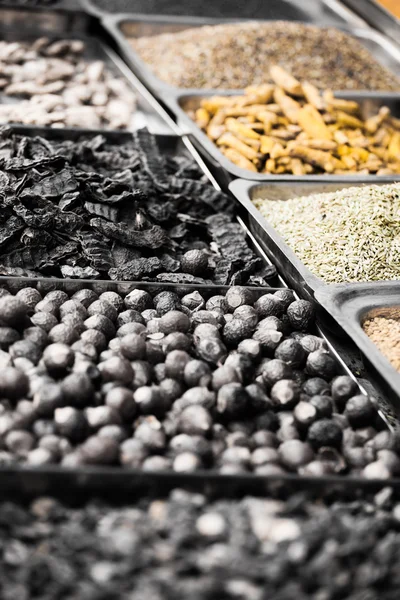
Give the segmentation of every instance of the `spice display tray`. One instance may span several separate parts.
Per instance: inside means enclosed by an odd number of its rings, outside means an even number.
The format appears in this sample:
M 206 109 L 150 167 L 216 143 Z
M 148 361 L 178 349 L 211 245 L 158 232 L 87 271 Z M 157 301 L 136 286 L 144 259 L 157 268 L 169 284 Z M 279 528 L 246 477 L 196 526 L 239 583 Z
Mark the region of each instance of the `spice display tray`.
M 339 475 L 315 477 L 287 474 L 276 476 L 266 476 L 254 474 L 223 474 L 210 470 L 202 470 L 192 473 L 163 472 L 159 471 L 147 472 L 138 469 L 106 466 L 62 467 L 54 464 L 34 467 L 21 465 L 13 466 L 0 466 L 0 485 L 3 496 L 34 497 L 53 494 L 58 497 L 74 499 L 87 494 L 117 498 L 121 499 L 121 491 L 125 497 L 131 493 L 137 496 L 146 496 L 153 493 L 166 493 L 176 487 L 180 487 L 213 494 L 264 494 L 270 491 L 288 492 L 308 489 L 323 490 L 329 489 L 331 493 L 343 493 L 349 489 L 376 490 L 388 485 L 388 480 L 366 479 L 356 476 Z M 124 295 L 135 289 L 147 290 L 152 293 L 158 293 L 164 290 L 172 291 L 181 296 L 196 290 L 200 291 L 205 298 L 228 291 L 229 286 L 202 286 L 127 282 L 121 283 L 111 281 L 31 279 L 0 277 L 0 287 L 15 293 L 26 287 L 36 288 L 43 294 L 53 290 L 63 290 L 70 296 L 79 290 L 85 288 L 93 289 L 98 294 L 108 291 L 114 291 Z M 366 393 L 330 341 L 317 326 L 314 333 L 325 338 L 329 349 L 337 361 L 340 373 L 349 376 L 357 383 L 360 395 Z M 393 430 L 393 426 L 377 405 L 377 414 L 383 429 Z M 278 288 L 250 288 L 255 298 L 267 292 L 276 292 Z M 392 478 L 389 485 L 400 488 L 400 479 Z
M 24 42 L 31 41 L 44 35 L 54 39 L 78 39 L 85 42 L 86 48 L 82 58 L 90 62 L 97 60 L 103 60 L 108 68 L 118 76 L 125 79 L 136 95 L 137 101 L 137 106 L 132 118 L 132 129 L 147 126 L 153 134 L 170 134 L 174 132 L 168 121 L 168 116 L 152 95 L 118 55 L 101 38 L 90 35 L 95 27 L 95 19 L 84 13 L 35 12 L 21 13 L 17 10 L 13 11 L 6 10 L 5 15 L 1 14 L 0 31 L 1 39 L 10 42 L 20 41 Z M 18 98 L 0 93 L 0 104 L 15 104 L 22 101 Z
M 102 135 L 111 143 L 118 145 L 129 141 L 132 137 L 131 133 L 124 131 L 100 130 L 88 130 L 68 128 L 63 129 L 34 126 L 28 126 L 15 124 L 11 126 L 14 133 L 32 137 L 39 136 L 49 140 L 68 140 L 75 141 L 82 137 L 94 137 L 98 135 Z M 184 139 L 174 135 L 155 135 L 161 153 L 170 156 L 192 156 L 190 145 L 187 147 Z M 264 251 L 261 246 L 241 220 L 239 220 L 239 223 L 246 233 L 248 244 L 263 261 L 266 264 L 271 265 L 272 263 Z M 274 281 L 270 281 L 280 287 L 284 285 L 279 276 L 277 276 Z M 63 279 L 52 278 L 48 281 L 61 282 L 66 281 Z M 202 163 L 195 154 L 193 158 L 202 167 Z M 108 280 L 104 280 L 103 283 L 108 283 Z M 207 174 L 207 168 L 203 169 Z
M 337 0 L 308 0 L 300 6 L 296 0 L 269 0 L 268 4 L 260 0 L 248 0 L 244 2 L 227 3 L 223 0 L 217 0 L 211 3 L 206 3 L 202 0 L 135 0 L 135 13 L 146 16 L 158 15 L 163 16 L 172 16 L 179 15 L 187 17 L 214 18 L 268 19 L 299 20 L 314 23 L 323 23 L 327 25 L 334 25 L 351 24 L 355 26 L 366 26 L 365 21 L 359 17 Z M 132 14 L 132 2 L 128 0 L 115 0 L 111 3 L 107 0 L 80 0 L 92 13 L 105 15 L 122 13 L 129 18 L 137 16 Z
M 398 43 L 400 30 L 400 19 L 393 14 L 376 0 L 342 0 L 343 4 L 351 10 L 362 16 L 368 24 L 377 29 Z
M 355 183 L 367 180 L 371 183 L 386 181 L 392 181 L 397 176 L 357 175 L 333 175 L 329 174 L 296 176 L 292 175 L 280 175 L 257 173 L 239 167 L 229 160 L 196 124 L 188 114 L 186 110 L 196 110 L 200 105 L 201 99 L 215 95 L 215 91 L 186 90 L 186 93 L 169 93 L 166 97 L 167 103 L 176 116 L 181 129 L 185 134 L 189 134 L 195 146 L 212 166 L 222 187 L 226 187 L 233 179 L 238 178 L 256 181 L 273 182 L 281 181 L 318 182 L 337 182 L 346 181 Z M 350 93 L 336 93 L 337 97 L 357 101 L 360 105 L 363 116 L 369 116 L 376 113 L 381 106 L 388 106 L 395 117 L 400 116 L 400 94 L 394 93 L 372 92 L 354 92 Z M 238 90 L 218 90 L 218 96 L 232 96 L 238 94 Z
M 373 316 L 390 316 L 391 310 L 396 307 L 400 309 L 400 283 L 393 281 L 385 281 L 373 283 L 338 284 L 318 289 L 315 294 L 316 300 L 325 308 L 354 343 L 360 351 L 368 373 L 383 393 L 391 402 L 398 416 L 400 414 L 400 375 L 374 343 L 363 330 L 362 325 L 365 320 Z
M 189 28 L 243 21 L 243 18 L 227 19 L 184 17 L 175 17 L 123 14 L 124 15 L 106 16 L 102 19 L 102 24 L 115 40 L 122 55 L 134 72 L 156 96 L 165 101 L 169 92 L 174 94 L 179 90 L 181 94 L 190 93 L 196 90 L 177 88 L 160 80 L 151 70 L 129 43 L 127 36 L 137 37 L 150 36 L 165 33 L 176 33 Z M 372 55 L 380 62 L 395 73 L 400 74 L 400 50 L 386 37 L 370 28 L 356 25 L 346 13 L 346 20 L 338 25 L 339 29 L 355 38 L 369 50 Z M 312 22 L 316 25 L 325 26 L 329 24 L 322 18 Z M 223 93 L 223 90 L 218 90 L 218 94 Z M 345 91 L 346 96 L 351 92 Z M 345 7 L 341 7 L 346 11 Z
M 353 178 L 352 183 L 348 180 L 331 183 L 326 180 L 317 182 L 282 182 L 260 183 L 243 180 L 236 180 L 229 185 L 229 189 L 233 195 L 240 203 L 243 209 L 242 213 L 245 224 L 263 249 L 284 276 L 289 286 L 301 296 L 314 301 L 315 291 L 333 286 L 326 283 L 312 272 L 297 256 L 284 240 L 278 231 L 269 224 L 267 220 L 255 206 L 252 201 L 257 198 L 268 198 L 272 200 L 283 200 L 296 197 L 335 191 L 355 186 L 369 185 L 372 181 L 364 177 L 363 180 Z M 392 182 L 394 178 L 390 178 L 387 182 Z

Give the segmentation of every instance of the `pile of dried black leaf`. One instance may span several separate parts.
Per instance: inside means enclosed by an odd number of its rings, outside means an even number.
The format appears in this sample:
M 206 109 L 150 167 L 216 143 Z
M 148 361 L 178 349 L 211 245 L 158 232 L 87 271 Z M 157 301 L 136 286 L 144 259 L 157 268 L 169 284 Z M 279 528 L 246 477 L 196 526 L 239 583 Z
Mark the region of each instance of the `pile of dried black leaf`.
M 234 218 L 232 202 L 226 195 L 213 189 L 192 160 L 181 156 L 172 157 L 160 154 L 156 139 L 144 129 L 124 138 L 125 142 L 118 145 L 109 144 L 104 136 L 82 137 L 76 142 L 70 140 L 52 141 L 38 137 L 25 137 L 8 128 L 2 128 L 0 135 L 0 275 L 125 280 L 145 280 L 178 283 L 201 283 L 266 285 L 266 280 L 277 274 L 273 267 L 265 266 L 249 247 L 244 232 Z

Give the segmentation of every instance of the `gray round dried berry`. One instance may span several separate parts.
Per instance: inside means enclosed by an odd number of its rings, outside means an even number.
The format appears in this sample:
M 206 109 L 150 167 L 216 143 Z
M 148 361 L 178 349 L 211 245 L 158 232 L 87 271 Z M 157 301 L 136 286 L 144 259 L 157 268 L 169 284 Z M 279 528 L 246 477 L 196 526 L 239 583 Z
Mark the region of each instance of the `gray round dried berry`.
M 293 302 L 295 301 L 295 296 L 292 290 L 286 289 L 280 289 L 273 294 L 274 297 L 279 299 L 279 301 L 283 303 L 285 309 Z
M 288 440 L 282 443 L 278 449 L 278 454 L 282 464 L 289 469 L 295 471 L 300 467 L 312 461 L 314 457 L 313 451 L 309 444 L 299 441 L 301 440 L 293 439 L 292 440 Z
M 182 305 L 192 311 L 203 307 L 205 303 L 204 299 L 198 291 L 193 292 L 184 296 L 183 296 L 181 301 Z
M 78 314 L 83 321 L 87 318 L 87 311 L 85 307 L 78 301 L 73 299 L 70 299 L 61 305 L 59 310 L 60 318 L 62 319 L 68 314 Z
M 184 373 L 184 380 L 187 386 L 191 387 L 200 386 L 208 386 L 211 380 L 211 371 L 209 366 L 206 362 L 199 360 L 194 359 L 189 361 L 185 366 Z
M 336 404 L 339 408 L 343 408 L 345 405 L 348 399 L 357 394 L 358 387 L 356 382 L 349 376 L 342 375 L 335 378 L 332 383 L 331 389 L 332 397 Z
M 23 334 L 25 339 L 30 341 L 37 345 L 38 347 L 43 348 L 47 345 L 48 341 L 48 336 L 44 329 L 37 327 L 30 327 L 25 329 Z
M 181 307 L 181 302 L 179 297 L 176 293 L 167 291 L 163 291 L 154 297 L 154 305 L 160 317 L 169 311 L 174 310 L 179 310 Z
M 43 354 L 43 360 L 47 370 L 50 374 L 57 377 L 62 375 L 71 368 L 74 362 L 74 354 L 70 347 L 65 344 L 58 343 L 52 344 L 46 347 Z
M 82 411 L 72 407 L 63 407 L 55 410 L 54 417 L 54 422 L 58 433 L 73 442 L 80 442 L 87 437 L 88 429 L 88 424 L 85 416 Z
M 45 312 L 36 312 L 30 319 L 32 324 L 43 329 L 44 331 L 49 332 L 58 322 L 56 317 L 52 314 Z
M 174 350 L 167 355 L 165 360 L 166 370 L 166 376 L 170 378 L 181 380 L 183 379 L 185 366 L 191 359 L 190 355 L 186 352 L 181 350 Z
M 12 367 L 6 367 L 0 371 L 0 396 L 1 398 L 15 401 L 23 397 L 28 393 L 29 385 L 29 381 L 24 372 Z
M 73 343 L 79 338 L 78 332 L 74 329 L 63 323 L 60 323 L 52 328 L 49 333 L 49 341 L 53 343 L 59 343 L 71 345 Z
M 98 299 L 98 295 L 92 290 L 87 288 L 79 290 L 72 296 L 72 299 L 76 300 L 79 302 L 86 308 L 93 302 Z
M 285 362 L 294 368 L 301 367 L 304 365 L 306 358 L 306 352 L 299 343 L 292 339 L 288 339 L 281 342 L 275 351 L 275 358 L 281 360 Z
M 225 298 L 225 296 L 221 295 L 216 295 L 209 298 L 206 303 L 206 309 L 210 311 L 212 311 L 216 309 L 218 309 L 224 312 L 228 310 L 227 304 Z
M 108 302 L 110 304 L 114 306 L 114 307 L 117 311 L 121 311 L 124 305 L 124 301 L 123 300 L 119 294 L 113 291 L 107 291 L 105 292 L 104 292 L 100 295 L 99 300 Z
M 22 289 L 17 292 L 16 297 L 20 300 L 32 311 L 35 307 L 42 299 L 40 292 L 36 289 L 31 287 L 27 287 Z
M 19 298 L 11 295 L 7 295 L 0 298 L 0 320 L 6 325 L 13 327 L 21 327 L 23 324 L 28 312 L 28 308 L 26 304 Z
M 127 388 L 118 386 L 113 388 L 107 392 L 105 399 L 105 404 L 116 410 L 121 416 L 123 420 L 127 422 L 132 421 L 137 411 L 137 407 L 133 396 L 133 392 Z
M 101 352 L 107 348 L 107 340 L 104 334 L 100 330 L 94 329 L 88 329 L 81 334 L 81 341 L 87 343 L 91 345 L 95 348 L 98 353 Z
M 273 386 L 277 382 L 283 379 L 293 379 L 293 372 L 291 367 L 287 363 L 282 360 L 278 359 L 273 359 L 268 362 L 263 367 L 261 375 L 263 380 L 267 386 Z
M 311 302 L 304 300 L 297 300 L 292 302 L 287 309 L 287 314 L 290 323 L 294 330 L 307 331 L 314 320 L 315 312 L 313 305 Z
M 311 397 L 317 395 L 330 395 L 330 389 L 328 384 L 325 380 L 320 377 L 315 377 L 307 380 L 302 386 L 302 391 L 306 394 Z
M 198 405 L 193 405 L 184 409 L 180 415 L 178 423 L 178 428 L 181 433 L 186 433 L 189 435 L 207 435 L 211 429 L 213 421 L 209 411 L 203 407 Z
M 129 323 L 138 323 L 143 325 L 150 319 L 146 319 L 143 314 L 133 309 L 129 309 L 122 312 L 120 312 L 117 318 L 117 327 L 121 327 Z M 142 312 L 147 313 L 151 312 L 154 316 L 158 316 L 156 312 L 153 308 Z
M 85 464 L 106 465 L 113 464 L 117 462 L 119 455 L 119 446 L 118 442 L 110 438 L 94 436 L 85 441 L 80 450 Z
M 316 449 L 326 446 L 331 447 L 340 447 L 341 445 L 343 435 L 341 427 L 331 419 L 321 419 L 312 424 L 309 428 L 307 436 L 308 442 Z
M 122 355 L 126 358 L 130 360 L 143 359 L 146 357 L 146 343 L 142 336 L 135 334 L 125 335 L 121 340 L 121 344 L 120 349 Z
M 132 309 L 139 312 L 139 313 L 147 309 L 153 308 L 153 302 L 152 298 L 150 294 L 144 290 L 136 289 L 132 291 L 125 297 L 124 302 L 127 309 Z
M 231 383 L 224 385 L 219 389 L 217 399 L 217 411 L 222 414 L 224 418 L 231 420 L 239 417 L 245 413 L 248 401 L 248 396 L 246 391 L 240 383 Z
M 242 287 L 238 286 L 233 286 L 228 289 L 225 296 L 225 300 L 227 308 L 231 313 L 240 306 L 245 305 L 253 305 L 253 295 L 251 291 L 247 288 Z
M 361 428 L 372 424 L 376 415 L 376 410 L 370 399 L 366 396 L 360 394 L 352 397 L 347 401 L 344 413 L 352 427 Z
M 249 356 L 252 360 L 257 361 L 261 359 L 262 354 L 262 350 L 261 345 L 257 340 L 251 339 L 245 339 L 239 343 L 237 350 L 241 354 Z
M 114 381 L 119 382 L 123 384 L 131 384 L 134 376 L 134 372 L 130 363 L 127 359 L 121 358 L 116 356 L 110 358 L 104 362 L 100 363 L 99 368 L 102 375 L 103 381 Z
M 0 349 L 6 350 L 13 344 L 19 340 L 20 338 L 18 331 L 10 327 L 0 327 Z
M 300 396 L 300 389 L 299 385 L 295 382 L 291 380 L 286 379 L 282 379 L 274 384 L 270 391 L 271 398 L 276 404 L 284 408 L 291 408 L 295 406 L 299 400 Z
M 209 338 L 211 339 L 202 338 L 198 343 L 196 349 L 198 354 L 200 358 L 211 364 L 217 364 L 225 359 L 227 355 L 227 350 L 225 346 L 222 341 L 216 338 Z
M 15 342 L 9 349 L 9 353 L 11 357 L 15 360 L 16 358 L 23 357 L 29 359 L 33 364 L 37 364 L 41 357 L 42 352 L 41 347 L 29 340 L 25 339 Z
M 64 404 L 64 399 L 62 390 L 59 384 L 55 383 L 45 383 L 35 394 L 33 398 L 33 403 L 37 416 L 43 418 L 50 418 L 53 416 L 56 409 L 62 407 Z
M 119 327 L 116 334 L 120 339 L 126 335 L 133 334 L 137 334 L 142 335 L 145 339 L 146 335 L 146 328 L 143 324 L 136 322 L 131 322 L 123 325 Z M 147 333 L 151 333 L 148 330 Z
M 282 302 L 276 297 L 271 294 L 265 294 L 258 299 L 254 304 L 254 308 L 258 315 L 259 319 L 263 319 L 269 316 L 276 316 L 278 317 L 282 315 L 284 311 L 284 306 Z
M 93 384 L 90 378 L 87 374 L 79 372 L 74 372 L 67 376 L 61 383 L 61 387 L 64 397 L 65 403 L 71 406 L 82 407 L 86 406 L 91 403 L 94 392 Z
M 330 354 L 330 353 L 324 350 L 318 350 L 309 354 L 306 363 L 306 372 L 312 376 L 317 376 L 326 379 L 328 382 L 336 373 L 337 369 L 337 365 L 335 360 Z
M 160 331 L 166 335 L 175 332 L 180 332 L 187 333 L 190 328 L 190 320 L 187 315 L 179 311 L 172 310 L 162 316 L 159 323 Z
M 181 267 L 183 272 L 191 274 L 197 276 L 201 276 L 206 270 L 208 266 L 208 257 L 206 253 L 200 250 L 194 249 L 186 252 L 181 258 Z
M 88 306 L 87 312 L 89 316 L 100 315 L 107 317 L 110 321 L 115 322 L 117 318 L 118 313 L 114 306 L 103 300 L 96 300 Z
M 229 366 L 224 365 L 216 369 L 212 374 L 212 388 L 217 391 L 223 386 L 227 384 L 234 383 L 240 383 L 240 378 L 238 372 L 234 368 Z
M 234 318 L 225 324 L 222 335 L 224 341 L 228 347 L 234 347 L 238 345 L 241 341 L 251 336 L 254 330 L 254 328 L 248 321 L 244 321 L 238 318 Z
M 50 303 L 54 304 L 59 309 L 61 305 L 69 299 L 68 294 L 65 292 L 61 290 L 53 290 L 49 292 L 48 292 L 44 298 L 43 300 Z

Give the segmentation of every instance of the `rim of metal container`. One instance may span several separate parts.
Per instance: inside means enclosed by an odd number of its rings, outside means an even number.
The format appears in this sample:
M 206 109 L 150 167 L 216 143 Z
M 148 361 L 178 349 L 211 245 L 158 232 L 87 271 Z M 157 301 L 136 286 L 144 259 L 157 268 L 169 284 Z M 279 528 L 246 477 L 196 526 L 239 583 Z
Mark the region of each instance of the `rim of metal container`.
M 287 174 L 283 175 L 256 173 L 239 167 L 230 161 L 195 123 L 181 106 L 180 101 L 184 99 L 210 97 L 216 94 L 215 90 L 188 90 L 184 93 L 168 93 L 164 99 L 168 106 L 175 114 L 183 132 L 192 136 L 196 146 L 215 166 L 219 165 L 222 172 L 221 176 L 226 178 L 227 174 L 231 178 L 237 178 L 263 182 L 284 181 L 317 181 L 332 182 L 347 181 L 351 182 L 364 181 L 366 177 L 370 183 L 387 182 L 400 178 L 400 174 L 387 176 L 369 175 L 333 175 L 329 174 L 296 176 Z M 370 92 L 335 93 L 336 98 L 345 98 L 359 102 L 366 101 L 378 102 L 380 106 L 390 103 L 397 103 L 400 113 L 400 93 Z M 242 90 L 218 90 L 217 95 L 226 96 L 241 95 Z
M 368 313 L 375 309 L 387 309 L 391 307 L 400 306 L 400 281 L 382 281 L 381 282 L 365 283 L 337 284 L 318 289 L 315 294 L 316 299 L 329 313 L 356 345 L 369 367 L 376 374 L 378 383 L 385 393 L 390 397 L 398 415 L 400 415 L 400 374 L 363 330 L 361 325 L 363 318 L 367 317 Z
M 207 25 L 230 24 L 245 22 L 269 23 L 277 20 L 233 18 L 227 19 L 161 15 L 145 15 L 138 13 L 104 14 L 99 16 L 103 25 L 117 42 L 126 59 L 134 71 L 156 95 L 160 95 L 164 100 L 164 94 L 169 93 L 175 94 L 179 92 L 183 94 L 187 91 L 195 91 L 188 88 L 180 88 L 164 82 L 153 74 L 150 67 L 140 58 L 136 50 L 132 47 L 122 29 L 123 23 L 132 22 L 154 24 L 161 24 L 183 26 L 188 25 L 182 29 Z M 400 50 L 394 43 L 379 32 L 367 27 L 356 26 L 352 22 L 333 27 L 356 38 L 363 45 L 363 39 L 368 39 L 380 46 L 399 63 L 397 74 L 400 76 Z M 337 93 L 349 94 L 349 90 L 333 90 Z M 315 27 L 324 28 L 323 24 L 310 23 Z M 294 21 L 299 24 L 310 25 L 307 21 Z M 213 90 L 219 94 L 225 90 Z M 358 90 L 365 93 L 369 90 Z M 236 89 L 236 93 L 241 92 Z

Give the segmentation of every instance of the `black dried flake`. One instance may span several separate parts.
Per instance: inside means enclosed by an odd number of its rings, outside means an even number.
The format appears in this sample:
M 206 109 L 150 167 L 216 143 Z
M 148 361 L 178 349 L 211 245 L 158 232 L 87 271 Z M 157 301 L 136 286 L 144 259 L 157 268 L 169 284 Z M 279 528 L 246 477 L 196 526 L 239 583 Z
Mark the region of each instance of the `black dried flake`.
M 271 275 L 249 246 L 244 231 L 234 217 L 234 206 L 230 198 L 210 185 L 197 165 L 188 157 L 173 157 L 160 151 L 156 138 L 146 130 L 140 130 L 119 144 L 111 143 L 102 135 L 71 140 L 54 140 L 20 135 L 10 127 L 1 127 L 0 132 L 0 249 L 0 272 L 5 275 L 138 280 L 200 284 L 212 282 L 221 285 L 252 284 L 265 286 Z M 181 261 L 184 254 L 193 250 L 203 250 L 208 258 L 208 266 L 201 273 L 186 273 Z

